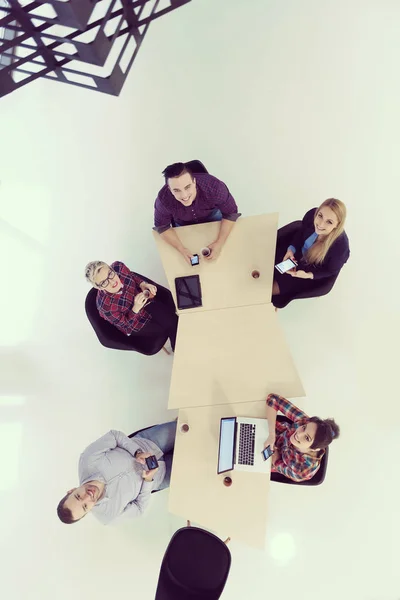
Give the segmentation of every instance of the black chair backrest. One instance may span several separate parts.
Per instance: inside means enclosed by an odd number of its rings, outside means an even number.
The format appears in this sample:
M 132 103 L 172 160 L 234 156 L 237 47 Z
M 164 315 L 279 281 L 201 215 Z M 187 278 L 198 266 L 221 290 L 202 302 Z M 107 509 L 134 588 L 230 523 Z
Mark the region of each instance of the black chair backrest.
M 180 600 L 194 598 L 201 600 L 217 600 L 221 596 L 229 574 L 231 563 L 231 556 L 228 547 L 215 535 L 197 527 L 187 527 L 177 531 L 172 538 L 165 553 L 161 567 L 156 596 L 156 600 Z
M 297 220 L 299 221 L 294 221 L 278 229 L 277 236 L 277 245 L 285 244 L 287 240 L 290 244 L 290 241 L 300 228 L 302 224 L 302 220 Z
M 92 326 L 101 344 L 106 347 L 111 348 L 125 350 L 131 350 L 133 349 L 129 343 L 129 337 L 122 333 L 113 325 L 101 317 L 96 305 L 97 289 L 91 288 L 87 295 L 85 303 L 85 308 L 88 319 Z
M 298 482 L 292 480 L 279 473 L 271 473 L 271 481 L 287 484 L 296 485 L 312 486 L 316 486 L 322 484 L 325 478 L 327 468 L 329 451 L 329 447 L 325 448 L 325 453 L 321 460 L 320 467 L 316 474 L 309 480 Z M 284 415 L 277 415 L 277 419 L 278 421 L 291 423 L 292 421 Z
M 207 169 L 205 167 L 201 161 L 197 160 L 193 160 L 188 162 L 184 163 L 188 169 L 190 169 L 194 174 L 199 173 L 208 173 Z

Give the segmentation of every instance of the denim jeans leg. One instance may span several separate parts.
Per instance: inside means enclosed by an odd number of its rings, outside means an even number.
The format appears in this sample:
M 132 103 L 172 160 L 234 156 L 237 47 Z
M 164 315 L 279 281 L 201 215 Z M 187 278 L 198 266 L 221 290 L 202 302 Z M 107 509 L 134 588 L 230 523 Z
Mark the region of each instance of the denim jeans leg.
M 172 466 L 173 456 L 173 452 L 167 454 L 165 454 L 163 458 L 164 458 L 166 470 L 165 471 L 165 476 L 163 480 L 158 489 L 161 490 L 169 487 L 170 485 L 170 481 Z
M 160 449 L 164 454 L 167 454 L 173 452 L 174 445 L 175 441 L 175 437 L 177 425 L 177 421 L 170 422 L 154 426 L 144 431 L 141 432 L 136 436 L 148 439 L 154 442 Z
M 212 210 L 212 212 L 208 215 L 207 220 L 207 222 L 221 221 L 222 219 L 222 212 L 217 208 L 216 208 Z

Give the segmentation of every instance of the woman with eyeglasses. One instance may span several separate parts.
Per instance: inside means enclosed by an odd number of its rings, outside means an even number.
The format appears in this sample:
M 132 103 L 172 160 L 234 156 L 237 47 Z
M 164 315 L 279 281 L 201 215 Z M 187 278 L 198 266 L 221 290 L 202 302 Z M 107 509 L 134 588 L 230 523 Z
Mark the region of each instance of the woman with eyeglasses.
M 170 339 L 172 350 L 175 348 L 178 320 L 172 295 L 169 291 L 162 287 L 158 288 L 154 285 L 147 282 L 133 272 L 123 263 L 119 261 L 113 262 L 111 266 L 101 261 L 92 261 L 85 267 L 85 278 L 98 290 L 96 302 L 100 316 L 114 325 L 127 336 L 139 334 L 159 336 L 164 332 Z
M 297 265 L 285 272 L 281 273 L 275 268 L 272 295 L 272 301 L 275 307 L 279 308 L 284 306 L 299 293 L 306 292 L 308 297 L 312 297 L 312 290 L 320 285 L 324 279 L 337 275 L 348 259 L 350 254 L 348 238 L 344 229 L 346 217 L 346 205 L 339 200 L 332 198 L 324 201 L 318 208 L 314 208 L 308 211 L 303 218 L 301 226 L 290 241 L 286 240 L 285 248 L 281 248 L 283 242 L 277 244 L 276 263 L 290 259 Z

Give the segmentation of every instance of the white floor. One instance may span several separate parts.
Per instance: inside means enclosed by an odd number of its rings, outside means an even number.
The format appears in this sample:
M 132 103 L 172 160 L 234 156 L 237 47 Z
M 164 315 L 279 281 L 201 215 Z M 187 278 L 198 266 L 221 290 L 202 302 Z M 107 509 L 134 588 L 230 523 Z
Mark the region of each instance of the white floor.
M 153 599 L 160 561 L 171 535 L 184 521 L 167 513 L 167 492 L 155 495 L 144 519 L 104 529 L 90 516 L 72 528 L 58 522 L 55 511 L 58 500 L 77 480 L 77 461 L 83 447 L 112 427 L 129 431 L 176 416 L 166 410 L 172 359 L 163 354 L 150 358 L 131 353 L 107 351 L 99 345 L 84 315 L 84 299 L 88 290 L 82 268 L 90 259 L 123 260 L 132 268 L 165 284 L 165 279 L 151 234 L 153 201 L 162 183 L 160 172 L 170 162 L 197 158 L 228 184 L 244 215 L 280 211 L 280 224 L 302 217 L 306 210 L 331 195 L 346 201 L 352 255 L 332 293 L 327 298 L 295 302 L 279 315 L 308 394 L 300 403 L 308 413 L 337 418 L 343 436 L 332 446 L 326 483 L 317 488 L 270 485 L 269 520 L 265 552 L 251 550 L 232 539 L 232 568 L 224 599 L 335 600 L 399 600 L 399 559 L 399 435 L 398 336 L 399 332 L 398 285 L 400 90 L 400 4 L 395 0 L 251 0 L 196 0 L 152 25 L 119 99 L 57 83 L 38 81 L 0 100 L 1 332 L 0 448 L 1 570 L 0 595 L 8 600 L 128 597 Z

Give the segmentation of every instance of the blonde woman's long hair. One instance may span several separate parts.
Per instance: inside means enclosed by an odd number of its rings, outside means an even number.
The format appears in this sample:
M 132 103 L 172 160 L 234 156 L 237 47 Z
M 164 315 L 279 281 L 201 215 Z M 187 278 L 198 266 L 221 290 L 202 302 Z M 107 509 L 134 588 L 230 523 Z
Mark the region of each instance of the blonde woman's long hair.
M 337 238 L 343 233 L 346 216 L 346 205 L 341 201 L 335 198 L 331 198 L 324 201 L 317 209 L 315 213 L 314 218 L 323 207 L 329 207 L 335 214 L 338 220 L 338 225 L 331 233 L 321 239 L 323 240 L 318 239 L 308 250 L 305 257 L 308 264 L 320 265 L 324 260 L 330 248 Z

